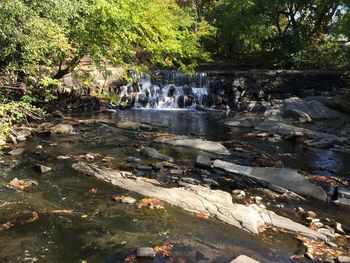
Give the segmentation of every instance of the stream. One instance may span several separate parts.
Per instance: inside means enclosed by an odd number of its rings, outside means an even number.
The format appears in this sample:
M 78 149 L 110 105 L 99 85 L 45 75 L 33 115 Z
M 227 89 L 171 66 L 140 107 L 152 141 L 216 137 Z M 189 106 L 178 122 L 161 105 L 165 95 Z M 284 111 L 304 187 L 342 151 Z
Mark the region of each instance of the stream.
M 15 217 L 19 218 L 11 228 L 0 231 L 0 262 L 102 262 L 123 262 L 127 256 L 134 254 L 135 248 L 146 246 L 155 247 L 170 241 L 172 247 L 170 257 L 164 258 L 158 255 L 154 261 L 136 261 L 140 262 L 166 262 L 179 263 L 203 262 L 227 263 L 242 253 L 262 262 L 296 262 L 291 257 L 296 254 L 304 254 L 304 249 L 301 243 L 291 235 L 271 230 L 255 236 L 214 219 L 204 219 L 175 207 L 167 205 L 161 210 L 152 210 L 114 201 L 111 196 L 126 195 L 139 200 L 143 197 L 94 178 L 81 175 L 72 169 L 71 165 L 77 161 L 73 159 L 65 160 L 57 160 L 57 156 L 76 156 L 91 153 L 95 155 L 93 162 L 103 165 L 107 163 L 113 169 L 132 171 L 142 176 L 146 175 L 157 179 L 166 175 L 161 172 L 142 173 L 124 159 L 131 156 L 142 159 L 142 165 L 153 164 L 155 160 L 142 155 L 138 150 L 141 145 L 150 146 L 174 158 L 176 164 L 192 169 L 197 155 L 202 153 L 193 149 L 156 144 L 146 137 L 147 132 L 121 129 L 111 124 L 119 120 L 143 122 L 156 127 L 158 132 L 192 136 L 222 142 L 233 154 L 225 160 L 244 165 L 257 166 L 264 152 L 269 156 L 263 160 L 278 161 L 282 166 L 302 170 L 312 174 L 338 177 L 348 179 L 350 175 L 350 154 L 327 150 L 307 148 L 292 142 L 267 140 L 245 136 L 250 129 L 234 128 L 230 129 L 219 122 L 225 117 L 225 112 L 215 110 L 203 112 L 192 110 L 146 110 L 137 109 L 121 111 L 116 113 L 104 113 L 71 115 L 71 119 L 100 120 L 90 124 L 82 124 L 74 127 L 78 134 L 68 135 L 34 136 L 19 145 L 26 150 L 19 156 L 2 155 L 0 166 L 0 223 L 4 223 Z M 248 196 L 260 196 L 269 201 L 267 207 L 279 214 L 305 224 L 302 218 L 296 215 L 293 209 L 299 206 L 314 211 L 320 219 L 329 218 L 342 223 L 344 229 L 350 229 L 349 209 L 320 201 L 312 200 L 301 201 L 272 199 L 261 187 L 256 187 L 231 178 L 219 171 L 216 177 L 221 189 L 229 191 L 238 187 L 246 192 Z M 38 186 L 28 192 L 9 189 L 5 185 L 16 177 L 20 179 L 30 179 L 38 181 Z M 32 168 L 38 163 L 51 167 L 51 172 L 39 174 Z M 38 211 L 38 218 L 32 220 L 34 211 Z M 36 147 L 42 145 L 42 150 Z M 283 203 L 283 207 L 276 205 Z

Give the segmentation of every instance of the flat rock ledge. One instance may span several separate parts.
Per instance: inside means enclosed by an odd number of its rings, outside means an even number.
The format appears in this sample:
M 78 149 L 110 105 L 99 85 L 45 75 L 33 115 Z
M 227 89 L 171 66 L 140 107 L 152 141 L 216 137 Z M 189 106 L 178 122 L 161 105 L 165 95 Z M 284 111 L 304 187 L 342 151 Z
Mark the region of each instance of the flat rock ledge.
M 220 143 L 211 141 L 207 141 L 202 139 L 197 138 L 193 138 L 186 136 L 176 136 L 172 138 L 158 138 L 153 141 L 159 143 L 164 143 L 176 146 L 188 147 L 213 153 L 221 155 L 231 155 L 231 153 Z
M 152 179 L 137 177 L 128 172 L 117 171 L 109 168 L 100 167 L 94 164 L 89 164 L 82 162 L 72 164 L 73 169 L 87 176 L 92 176 L 122 188 L 150 197 L 157 198 L 170 204 L 181 208 L 187 211 L 195 213 L 205 213 L 222 221 L 229 224 L 254 234 L 258 234 L 261 227 L 271 226 L 285 229 L 295 234 L 301 235 L 316 239 L 327 240 L 326 236 L 318 232 L 312 230 L 305 226 L 295 222 L 287 218 L 280 216 L 273 212 L 259 207 L 255 204 L 247 206 L 232 203 L 232 196 L 228 193 L 220 190 L 213 190 L 200 186 L 194 185 L 178 188 L 165 188 L 161 186 L 158 181 Z
M 218 168 L 230 173 L 242 175 L 260 181 L 287 189 L 301 195 L 311 197 L 319 200 L 326 201 L 327 199 L 327 195 L 325 191 L 322 187 L 315 185 L 306 180 L 303 175 L 299 174 L 297 170 L 286 168 L 275 168 L 253 167 L 239 165 L 232 163 L 220 160 L 215 160 L 212 167 Z

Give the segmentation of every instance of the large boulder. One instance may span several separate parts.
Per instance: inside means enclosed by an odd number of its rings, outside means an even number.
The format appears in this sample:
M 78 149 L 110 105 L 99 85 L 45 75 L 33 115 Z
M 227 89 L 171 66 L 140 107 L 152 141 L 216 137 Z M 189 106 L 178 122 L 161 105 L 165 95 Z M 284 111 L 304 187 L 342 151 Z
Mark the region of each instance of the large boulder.
M 293 98 L 286 99 L 284 102 L 283 110 L 282 114 L 285 115 L 289 115 L 293 112 L 295 113 L 299 113 L 299 115 L 303 115 L 315 120 L 320 119 L 336 119 L 341 117 L 341 114 L 338 112 L 325 106 L 320 102 L 315 100 L 306 101 L 296 97 L 291 97 Z

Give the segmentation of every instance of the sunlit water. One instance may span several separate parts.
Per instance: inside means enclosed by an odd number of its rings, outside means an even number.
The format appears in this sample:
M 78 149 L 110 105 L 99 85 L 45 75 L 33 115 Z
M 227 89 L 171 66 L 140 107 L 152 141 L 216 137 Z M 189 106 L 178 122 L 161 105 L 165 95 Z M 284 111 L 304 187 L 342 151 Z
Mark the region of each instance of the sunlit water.
M 140 200 L 142 197 L 93 178 L 83 176 L 71 169 L 71 165 L 75 160 L 57 160 L 56 156 L 70 154 L 98 153 L 105 157 L 114 157 L 110 164 L 113 169 L 129 169 L 124 159 L 130 155 L 143 159 L 146 165 L 155 161 L 141 155 L 137 150 L 140 145 L 150 145 L 174 157 L 177 163 L 192 165 L 198 151 L 155 144 L 139 137 L 137 132 L 122 130 L 107 124 L 92 124 L 75 127 L 79 134 L 66 136 L 34 137 L 22 145 L 27 151 L 19 157 L 3 156 L 4 164 L 0 164 L 0 223 L 4 223 L 20 212 L 18 223 L 9 229 L 0 231 L 0 262 L 80 262 L 85 259 L 89 262 L 123 262 L 125 257 L 134 253 L 135 248 L 141 246 L 157 246 L 169 240 L 174 246 L 169 259 L 158 258 L 156 262 L 228 262 L 240 254 L 246 254 L 264 262 L 293 262 L 288 257 L 301 251 L 300 244 L 291 236 L 284 234 L 276 234 L 269 231 L 259 236 L 254 236 L 213 219 L 200 219 L 191 214 L 170 206 L 163 210 L 138 209 L 134 206 L 111 201 L 114 195 L 128 195 Z M 261 151 L 266 151 L 274 156 L 287 152 L 292 154 L 295 158 L 280 157 L 285 166 L 313 172 L 317 171 L 320 164 L 327 167 L 336 175 L 347 177 L 350 159 L 349 155 L 320 150 L 306 151 L 304 148 L 291 143 L 281 142 L 276 143 L 245 137 L 246 130 L 231 130 L 217 122 L 226 115 L 220 112 L 134 110 L 122 112 L 118 115 L 75 116 L 81 118 L 105 118 L 113 121 L 122 120 L 141 121 L 158 126 L 159 131 L 183 135 L 191 135 L 218 141 L 233 141 L 244 142 Z M 336 218 L 349 228 L 344 212 L 333 205 L 311 200 L 303 204 L 290 202 L 290 207 L 303 206 L 314 210 L 323 217 Z M 30 192 L 17 192 L 4 186 L 15 177 L 33 179 L 39 181 L 39 186 Z M 252 163 L 250 153 L 237 153 L 232 149 L 233 155 L 228 160 L 248 165 Z M 52 167 L 54 171 L 41 175 L 37 174 L 32 167 L 36 162 Z M 31 223 L 20 223 L 29 220 L 33 211 L 39 211 L 39 219 Z M 75 210 L 73 214 L 51 214 L 51 210 Z M 288 209 L 281 211 L 272 207 L 278 213 L 293 217 L 293 212 L 288 214 Z M 39 144 L 44 147 L 41 151 L 34 149 Z M 103 163 L 100 157 L 92 162 Z M 91 193 L 91 188 L 97 188 L 97 193 Z M 223 183 L 223 188 L 230 187 Z

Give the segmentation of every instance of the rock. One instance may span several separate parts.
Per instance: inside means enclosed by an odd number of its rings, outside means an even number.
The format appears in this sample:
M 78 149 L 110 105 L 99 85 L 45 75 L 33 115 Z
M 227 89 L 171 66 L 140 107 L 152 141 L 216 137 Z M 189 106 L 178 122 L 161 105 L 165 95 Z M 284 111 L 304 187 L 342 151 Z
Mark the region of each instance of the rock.
M 234 198 L 239 200 L 244 198 L 246 195 L 246 193 L 242 190 L 240 190 L 236 189 L 238 190 L 233 190 L 232 193 Z
M 337 222 L 335 224 L 335 229 L 338 233 L 342 234 L 346 234 L 344 230 L 343 231 L 341 223 Z
M 28 191 L 32 189 L 32 188 L 37 186 L 38 184 L 38 182 L 33 180 L 23 179 L 25 180 L 20 180 L 17 178 L 15 178 L 6 185 L 7 187 L 15 190 Z
M 173 162 L 174 160 L 174 159 L 164 154 L 159 153 L 156 149 L 148 147 L 145 147 L 141 149 L 141 153 L 145 155 L 153 158 L 170 162 Z
M 54 126 L 50 129 L 51 133 L 56 134 L 72 134 L 74 133 L 74 129 L 72 125 L 70 124 L 59 124 Z
M 324 106 L 321 102 L 313 100 L 307 101 L 305 101 L 301 99 L 296 97 L 292 97 L 284 101 L 283 112 L 283 113 L 293 111 L 299 112 L 308 116 L 309 118 L 314 119 L 336 119 L 342 116 L 341 115 L 341 114 L 336 111 Z
M 27 140 L 25 136 L 24 135 L 20 135 L 16 137 L 16 138 L 18 142 L 23 142 Z
M 255 203 L 257 204 L 261 204 L 263 199 L 263 198 L 259 196 L 255 196 L 254 199 Z
M 247 206 L 233 203 L 231 195 L 229 193 L 219 190 L 214 190 L 198 185 L 186 185 L 186 187 L 176 188 L 166 188 L 161 186 L 157 180 L 137 177 L 128 172 L 117 171 L 107 168 L 101 168 L 94 164 L 80 162 L 72 165 L 73 169 L 87 176 L 93 176 L 101 180 L 112 183 L 112 184 L 145 196 L 158 199 L 193 213 L 204 213 L 216 218 L 221 221 L 237 227 L 251 233 L 258 234 L 261 227 L 266 226 L 281 228 L 285 229 L 293 233 L 317 239 L 326 240 L 326 236 L 307 227 L 284 217 L 280 216 L 273 212 L 265 209 L 260 208 L 255 204 Z
M 325 201 L 327 200 L 327 196 L 326 192 L 322 188 L 311 183 L 306 180 L 303 175 L 299 174 L 296 170 L 285 168 L 273 168 L 251 167 L 238 165 L 231 163 L 219 160 L 215 160 L 213 167 L 221 169 L 230 173 L 239 174 L 257 180 L 261 182 L 267 183 L 279 186 L 299 194 L 308 196 L 317 199 Z
M 132 163 L 140 163 L 143 161 L 141 159 L 134 157 L 130 156 L 126 158 L 127 162 Z
M 306 136 L 311 139 L 302 141 L 309 146 L 319 147 L 330 146 L 337 144 L 342 144 L 347 141 L 347 138 L 339 137 L 335 135 L 314 131 L 308 129 L 297 127 L 293 125 L 287 124 L 280 120 L 267 120 L 260 122 L 256 129 L 264 131 L 271 133 L 276 133 L 290 140 L 294 139 L 299 137 Z
M 298 207 L 296 210 L 298 214 L 299 214 L 303 215 L 305 212 L 305 211 L 302 207 Z
M 2 146 L 6 144 L 6 138 L 0 135 L 0 146 Z
M 332 248 L 337 248 L 338 246 L 338 245 L 330 241 L 327 241 L 326 244 Z
M 18 143 L 16 137 L 10 134 L 9 133 L 6 137 L 6 142 L 8 143 L 17 144 Z
M 184 177 L 182 178 L 181 178 L 179 182 L 178 182 L 180 186 L 185 186 L 189 184 L 192 185 L 199 185 L 200 183 L 200 181 L 196 179 L 189 177 Z
M 343 198 L 350 199 L 350 189 L 343 187 L 337 187 L 336 192 L 337 199 L 338 198 Z
M 57 156 L 56 159 L 59 160 L 65 160 L 72 159 L 68 156 Z
M 296 109 L 289 109 L 284 111 L 282 116 L 285 118 L 290 118 L 296 121 L 303 123 L 312 122 L 312 120 L 310 116 L 306 113 Z
M 212 163 L 211 158 L 209 156 L 199 155 L 198 155 L 196 159 L 196 166 L 200 168 L 210 168 Z
M 152 127 L 151 126 L 147 124 L 142 123 L 139 125 L 139 129 L 144 131 L 148 131 L 152 130 Z
M 332 239 L 336 238 L 335 237 L 334 231 L 332 231 L 326 228 L 321 228 L 317 230 L 318 232 Z
M 64 117 L 63 113 L 61 111 L 57 110 L 54 111 L 50 114 L 55 118 L 63 119 Z
M 306 215 L 306 217 L 314 219 L 315 217 L 316 219 L 316 213 L 312 211 L 307 211 L 305 215 Z
M 132 204 L 136 203 L 137 200 L 131 197 L 127 196 L 114 196 L 112 199 L 116 201 L 122 202 L 123 203 Z
M 21 155 L 24 151 L 24 149 L 22 148 L 18 148 L 16 149 L 15 149 L 9 152 L 8 154 L 13 155 L 11 156 L 16 156 Z
M 141 258 L 154 258 L 155 256 L 155 252 L 153 248 L 151 247 L 141 247 L 136 249 L 136 257 Z
M 119 128 L 123 129 L 132 130 L 138 130 L 140 126 L 141 125 L 137 122 L 127 121 L 119 121 L 116 126 Z
M 304 257 L 313 261 L 315 258 L 312 253 L 308 252 L 307 251 L 304 255 Z
M 186 136 L 176 136 L 173 138 L 158 138 L 153 141 L 160 143 L 164 143 L 176 146 L 188 147 L 213 153 L 221 155 L 231 155 L 231 153 L 221 144 L 217 142 L 210 141 L 206 141 L 202 139 L 193 138 Z
M 158 163 L 153 163 L 152 166 L 153 170 L 158 171 L 162 169 L 163 169 L 164 165 L 162 162 L 156 162 Z
M 136 169 L 139 170 L 147 171 L 151 171 L 154 169 L 150 166 L 142 165 L 138 165 Z
M 344 198 L 339 198 L 335 201 L 333 202 L 336 204 L 350 206 L 350 199 Z
M 244 255 L 240 255 L 240 256 L 231 261 L 230 263 L 259 263 L 259 261 L 257 261 L 249 257 Z
M 35 171 L 42 174 L 48 172 L 52 170 L 52 168 L 50 168 L 50 167 L 39 164 L 36 164 L 35 167 Z
M 220 186 L 218 182 L 211 178 L 204 178 L 203 181 L 203 183 L 210 186 L 210 187 L 217 188 Z
M 343 255 L 337 257 L 337 262 L 342 263 L 350 263 L 350 256 L 341 256 Z
M 37 145 L 36 148 L 36 150 L 42 150 L 43 148 L 43 146 L 41 145 Z
M 86 153 L 88 154 L 85 154 L 85 158 L 89 160 L 94 160 L 95 158 L 96 157 L 92 154 L 90 153 Z

